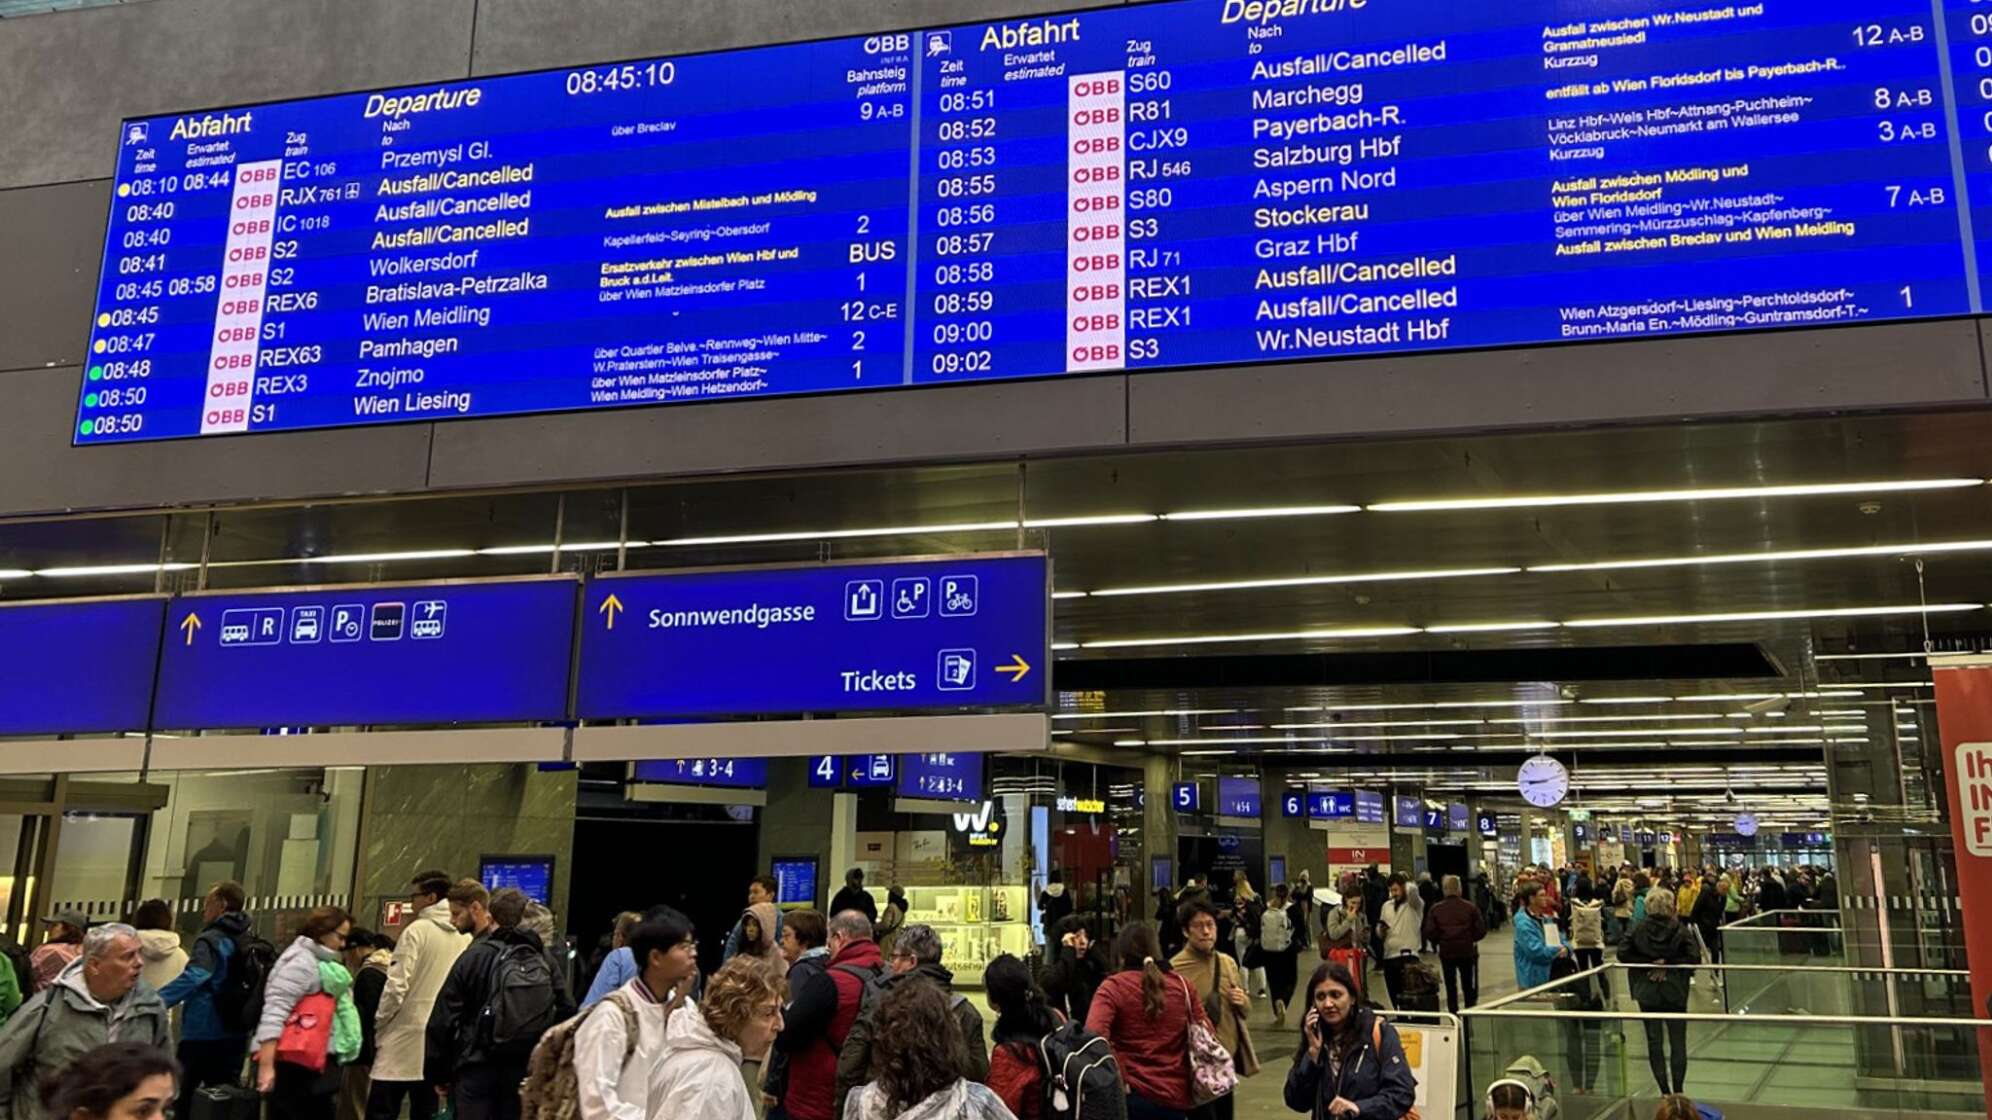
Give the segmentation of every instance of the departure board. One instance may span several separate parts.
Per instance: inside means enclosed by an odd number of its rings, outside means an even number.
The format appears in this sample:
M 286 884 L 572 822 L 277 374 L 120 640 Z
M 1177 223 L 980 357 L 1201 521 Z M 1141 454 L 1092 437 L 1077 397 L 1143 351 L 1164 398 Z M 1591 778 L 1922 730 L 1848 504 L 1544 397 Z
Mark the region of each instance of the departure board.
M 1992 222 L 1992 10 L 1967 0 L 1767 0 L 1749 5 L 1660 0 L 1167 0 L 1050 16 L 560 70 L 125 121 L 75 441 L 95 443 L 1197 366 L 1959 316 L 1983 311 L 1977 228 Z

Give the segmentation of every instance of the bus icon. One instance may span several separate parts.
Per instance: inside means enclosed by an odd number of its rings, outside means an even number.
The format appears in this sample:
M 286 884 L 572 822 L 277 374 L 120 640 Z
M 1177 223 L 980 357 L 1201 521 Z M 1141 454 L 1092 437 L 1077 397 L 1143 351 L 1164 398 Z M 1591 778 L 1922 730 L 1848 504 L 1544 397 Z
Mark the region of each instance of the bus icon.
M 412 621 L 409 628 L 411 637 L 415 639 L 437 639 L 444 636 L 448 604 L 440 599 L 414 602 Z

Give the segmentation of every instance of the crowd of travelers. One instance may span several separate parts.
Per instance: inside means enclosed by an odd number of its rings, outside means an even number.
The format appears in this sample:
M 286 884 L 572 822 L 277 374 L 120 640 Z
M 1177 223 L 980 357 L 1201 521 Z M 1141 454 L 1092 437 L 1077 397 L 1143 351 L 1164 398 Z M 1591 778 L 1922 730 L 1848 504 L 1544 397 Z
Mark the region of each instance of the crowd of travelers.
M 1528 868 L 1498 894 L 1485 876 L 1352 874 L 1318 891 L 1305 873 L 1260 895 L 1241 871 L 1221 895 L 1199 878 L 1158 895 L 1157 922 L 1116 919 L 1105 941 L 1053 872 L 1038 904 L 1046 945 L 1033 961 L 1001 954 L 983 970 L 989 1017 L 956 988 L 937 929 L 908 919 L 905 892 L 892 887 L 882 908 L 855 868 L 828 911 L 776 907 L 776 881 L 757 874 L 711 974 L 701 972 L 692 920 L 666 905 L 618 916 L 606 955 L 577 999 L 550 911 L 519 893 L 428 869 L 413 875 L 398 937 L 372 933 L 332 905 L 303 914 L 283 946 L 261 939 L 239 883 L 219 882 L 205 895 L 199 933 L 184 945 L 169 904 L 151 899 L 120 923 L 56 913 L 33 953 L 0 940 L 0 1120 L 257 1120 L 435 1120 L 670 1120 L 1232 1120 L 1238 1085 L 1262 1071 L 1252 1016 L 1262 1000 L 1272 1029 L 1298 1034 L 1282 1095 L 1288 1108 L 1320 1120 L 1398 1120 L 1413 1113 L 1417 1082 L 1390 1014 L 1437 1007 L 1439 981 L 1421 958 L 1436 954 L 1452 1009 L 1478 1002 L 1478 942 L 1512 919 L 1516 975 L 1525 990 L 1595 969 L 1610 951 L 1629 966 L 1630 996 L 1644 1011 L 1685 1011 L 1694 967 L 1721 960 L 1721 926 L 1761 910 L 1787 914 L 1837 907 L 1833 876 L 1808 869 L 1653 871 L 1626 866 L 1595 881 L 1581 869 Z M 1665 1109 L 1685 1107 L 1685 1023 L 1646 1021 L 1649 1055 Z M 1506 1078 L 1488 1090 L 1485 1114 L 1500 1120 L 1537 1117 L 1536 1087 Z M 1605 970 L 1581 989 L 1600 1008 L 1612 1001 Z M 1299 955 L 1312 944 L 1322 959 L 1300 988 Z M 1391 1013 L 1374 998 L 1371 970 L 1381 975 Z

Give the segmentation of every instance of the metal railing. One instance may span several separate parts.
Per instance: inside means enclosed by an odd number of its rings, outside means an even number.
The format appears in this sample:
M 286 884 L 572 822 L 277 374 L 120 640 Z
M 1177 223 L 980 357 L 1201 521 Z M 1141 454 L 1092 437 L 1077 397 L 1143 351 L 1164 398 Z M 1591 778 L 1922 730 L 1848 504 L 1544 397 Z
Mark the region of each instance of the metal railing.
M 1969 1007 L 1968 974 L 1955 970 L 1872 968 L 1826 965 L 1631 965 L 1609 963 L 1463 1011 L 1462 1067 L 1470 1084 L 1479 1086 L 1532 1059 L 1547 1070 L 1563 1115 L 1573 1120 L 1646 1116 L 1663 1080 L 1684 1069 L 1688 1094 L 1698 1102 L 1752 1117 L 1981 1117 L 1985 1115 L 1984 1083 L 1976 1046 L 1980 1031 L 1992 1030 L 1992 1019 L 1949 1013 L 1864 1013 L 1860 1005 Z M 1647 1011 L 1630 1006 L 1634 976 L 1678 970 L 1708 974 L 1710 982 L 1693 985 L 1687 1011 Z M 1753 1007 L 1731 1007 L 1726 1000 L 1731 975 L 1756 979 L 1775 974 Z M 1775 996 L 1820 993 L 1826 984 L 1840 985 L 1843 997 L 1820 1009 Z

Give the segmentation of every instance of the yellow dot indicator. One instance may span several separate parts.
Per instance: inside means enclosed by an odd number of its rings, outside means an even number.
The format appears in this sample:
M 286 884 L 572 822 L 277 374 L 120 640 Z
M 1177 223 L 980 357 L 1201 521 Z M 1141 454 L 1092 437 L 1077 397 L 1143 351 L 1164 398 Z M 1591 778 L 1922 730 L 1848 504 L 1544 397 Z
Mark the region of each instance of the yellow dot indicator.
M 106 347 L 105 340 L 99 339 L 93 343 L 93 351 L 97 353 L 103 353 Z
M 98 323 L 99 327 L 109 327 L 111 319 L 108 313 L 101 313 L 98 318 Z
M 117 189 L 117 194 L 121 197 L 127 197 L 130 192 L 130 188 L 129 184 L 120 184 Z

